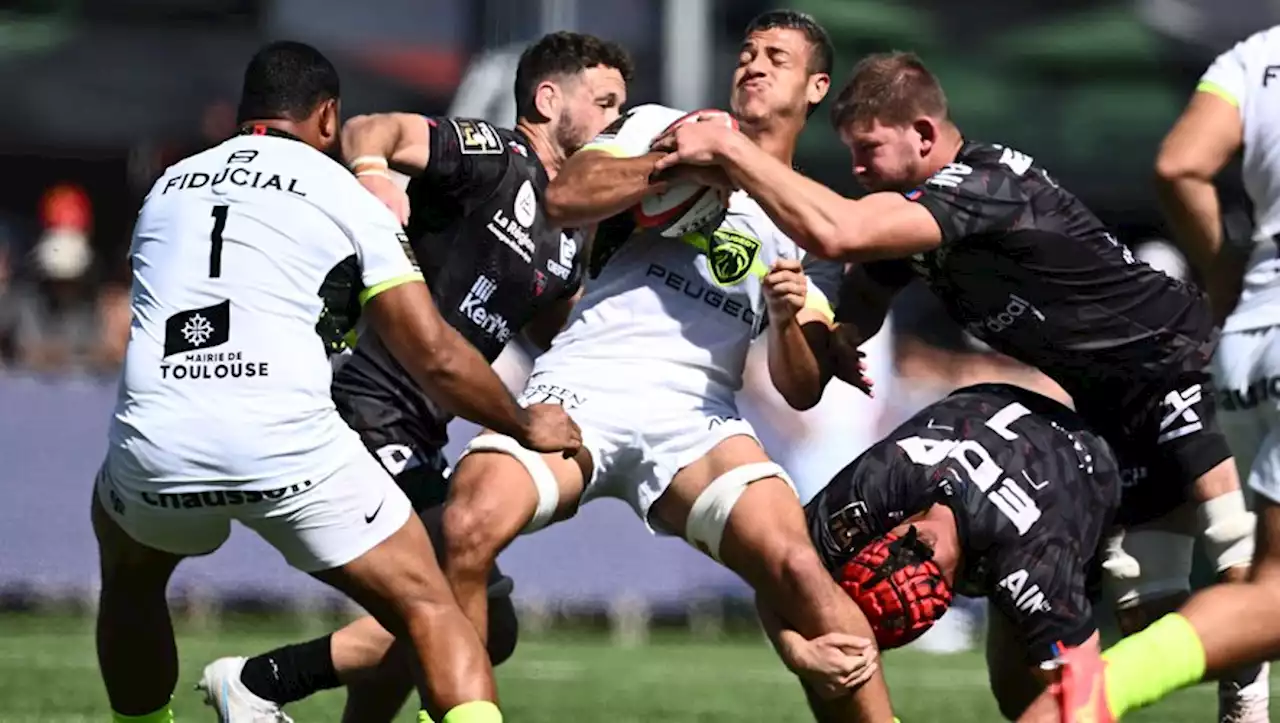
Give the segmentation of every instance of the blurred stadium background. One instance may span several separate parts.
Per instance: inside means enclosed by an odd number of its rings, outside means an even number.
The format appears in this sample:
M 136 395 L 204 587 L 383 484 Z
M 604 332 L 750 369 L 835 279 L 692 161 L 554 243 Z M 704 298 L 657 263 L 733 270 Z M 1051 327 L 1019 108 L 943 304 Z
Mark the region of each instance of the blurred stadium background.
M 778 3 L 747 0 L 12 0 L 0 6 L 0 468 L 0 721 L 103 720 L 106 712 L 92 652 L 91 619 L 98 570 L 86 512 L 91 479 L 100 458 L 128 325 L 128 239 L 139 200 L 167 164 L 230 133 L 243 63 L 259 43 L 284 36 L 315 43 L 340 65 L 346 114 L 387 110 L 479 116 L 506 126 L 515 118 L 510 89 L 519 50 L 544 32 L 569 28 L 621 41 L 639 65 L 629 100 L 690 108 L 724 105 L 741 30 L 752 16 Z M 965 0 L 794 0 L 788 6 L 810 12 L 829 28 L 837 49 L 836 85 L 862 53 L 914 49 L 938 72 L 966 134 L 1012 145 L 1039 158 L 1145 257 L 1172 273 L 1187 273 L 1185 262 L 1165 241 L 1149 178 L 1156 147 L 1210 59 L 1237 39 L 1280 20 L 1280 3 L 1261 0 Z M 806 720 L 799 696 L 756 632 L 744 584 L 674 540 L 652 538 L 621 504 L 600 501 L 571 521 L 518 542 L 501 560 L 515 581 L 526 641 L 500 675 L 512 720 Z M 886 328 L 867 348 L 878 392 L 873 400 L 840 386 L 810 413 L 792 413 L 767 385 L 761 358 L 754 359 L 742 402 L 770 449 L 808 493 L 906 415 L 960 385 L 992 377 L 1043 385 L 1035 373 L 991 352 L 946 321 L 927 291 L 903 294 Z M 353 613 L 343 601 L 284 564 L 276 553 L 239 528 L 222 552 L 187 565 L 171 588 L 181 619 L 186 681 L 212 655 L 256 650 L 331 628 Z M 980 659 L 982 604 L 965 602 L 912 651 L 890 656 L 887 669 L 905 721 L 997 719 Z M 802 139 L 798 163 L 806 173 L 853 195 L 847 155 L 820 113 Z M 1208 720 L 1212 694 L 1193 690 L 1141 720 Z M 1223 192 L 1231 238 L 1248 239 L 1247 203 L 1229 171 Z M 299 720 L 336 717 L 338 698 L 329 695 L 298 708 Z M 512 384 L 519 384 L 529 359 L 513 349 L 500 361 Z M 454 454 L 474 428 L 459 422 L 450 451 Z M 184 686 L 178 713 L 200 714 Z

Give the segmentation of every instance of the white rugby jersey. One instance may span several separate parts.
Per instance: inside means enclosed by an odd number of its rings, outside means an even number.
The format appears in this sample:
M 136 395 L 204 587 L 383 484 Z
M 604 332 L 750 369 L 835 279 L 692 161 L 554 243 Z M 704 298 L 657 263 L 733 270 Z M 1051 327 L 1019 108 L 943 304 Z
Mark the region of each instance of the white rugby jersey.
M 268 489 L 330 474 L 362 446 L 339 416 L 330 397 L 331 369 L 326 352 L 339 347 L 364 302 L 381 291 L 422 277 L 402 246 L 405 240 L 397 219 L 338 162 L 293 137 L 271 131 L 269 135 L 241 135 L 172 165 L 150 190 L 137 219 L 131 246 L 133 320 L 115 414 L 109 435 L 114 473 L 174 489 L 235 482 L 245 489 Z
M 1280 26 L 1254 34 L 1219 56 L 1202 77 L 1197 90 L 1215 94 L 1239 108 L 1243 127 L 1243 183 L 1254 206 L 1255 227 L 1252 250 L 1239 304 L 1224 325 L 1224 331 L 1242 331 L 1280 324 Z
M 766 310 L 761 281 L 778 258 L 800 259 L 803 253 L 745 192 L 733 194 L 725 220 L 716 230 L 667 239 L 656 230 L 636 229 L 609 259 L 597 277 L 586 280 L 584 295 L 576 304 L 565 329 L 554 339 L 551 349 L 536 360 L 534 371 L 571 375 L 594 388 L 635 394 L 678 395 L 695 408 L 706 398 L 733 405 L 735 391 L 741 387 L 745 360 L 751 341 L 763 327 Z M 603 150 L 621 158 L 646 154 L 653 139 L 685 112 L 657 105 L 643 105 L 634 109 L 582 150 Z M 810 283 L 811 302 L 830 309 L 820 291 Z

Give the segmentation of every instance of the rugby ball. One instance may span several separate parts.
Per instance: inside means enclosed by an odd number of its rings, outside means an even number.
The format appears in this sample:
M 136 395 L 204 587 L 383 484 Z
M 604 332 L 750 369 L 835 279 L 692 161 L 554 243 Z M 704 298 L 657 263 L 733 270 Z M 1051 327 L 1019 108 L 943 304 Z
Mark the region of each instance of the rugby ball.
M 719 225 L 727 211 L 724 201 L 715 189 L 692 182 L 679 182 L 671 185 L 663 191 L 651 194 L 643 198 L 631 211 L 637 226 L 646 229 L 658 228 L 663 237 L 678 238 L 688 233 Z M 685 115 L 675 121 L 660 133 L 658 137 L 683 124 L 698 122 L 720 122 L 734 129 L 738 127 L 736 120 L 726 112 L 718 110 L 699 110 Z

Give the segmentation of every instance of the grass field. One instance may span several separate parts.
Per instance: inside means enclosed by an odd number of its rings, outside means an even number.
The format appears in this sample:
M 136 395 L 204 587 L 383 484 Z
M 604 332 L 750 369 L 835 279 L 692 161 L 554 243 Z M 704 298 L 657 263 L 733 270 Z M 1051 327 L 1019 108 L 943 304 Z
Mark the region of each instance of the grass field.
M 513 659 L 497 671 L 507 720 L 519 723 L 611 722 L 703 723 L 757 721 L 796 723 L 810 721 L 795 683 L 775 660 L 765 641 L 739 637 L 721 643 L 695 642 L 686 637 L 660 635 L 644 647 L 629 649 L 613 646 L 603 636 L 586 635 L 524 638 Z M 95 661 L 91 621 L 85 618 L 0 615 L 0 723 L 65 723 L 110 720 Z M 985 668 L 978 653 L 937 656 L 901 651 L 887 656 L 886 668 L 896 707 L 903 723 L 1001 721 L 988 691 Z M 178 627 L 183 669 L 174 707 L 178 721 L 215 721 L 192 688 L 202 666 L 217 656 L 258 652 L 308 635 L 296 621 L 257 619 L 210 628 Z M 1181 693 L 1162 705 L 1125 720 L 1148 723 L 1209 723 L 1216 719 L 1213 688 L 1203 686 Z M 329 692 L 292 706 L 289 711 L 299 723 L 337 720 L 342 704 L 341 692 Z M 407 706 L 399 720 L 413 721 Z

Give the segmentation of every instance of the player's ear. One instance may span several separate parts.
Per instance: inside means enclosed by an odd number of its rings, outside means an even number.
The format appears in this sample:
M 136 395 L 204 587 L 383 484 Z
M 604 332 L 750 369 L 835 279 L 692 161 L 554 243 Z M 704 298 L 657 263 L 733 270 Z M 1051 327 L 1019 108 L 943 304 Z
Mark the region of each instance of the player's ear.
M 561 89 L 558 84 L 548 80 L 540 83 L 535 90 L 534 97 L 534 105 L 537 112 L 541 116 L 540 120 L 547 121 L 557 118 L 563 101 Z
M 937 123 L 933 118 L 926 116 L 921 116 L 912 122 L 912 129 L 920 140 L 919 151 L 921 156 L 927 156 L 937 143 L 940 133 L 940 129 Z
M 824 99 L 828 92 L 830 87 L 830 76 L 825 73 L 814 73 L 809 76 L 806 91 L 806 100 L 810 106 L 818 104 Z
M 320 109 L 319 126 L 321 137 L 327 142 L 337 138 L 341 127 L 339 100 L 332 98 L 323 102 Z

